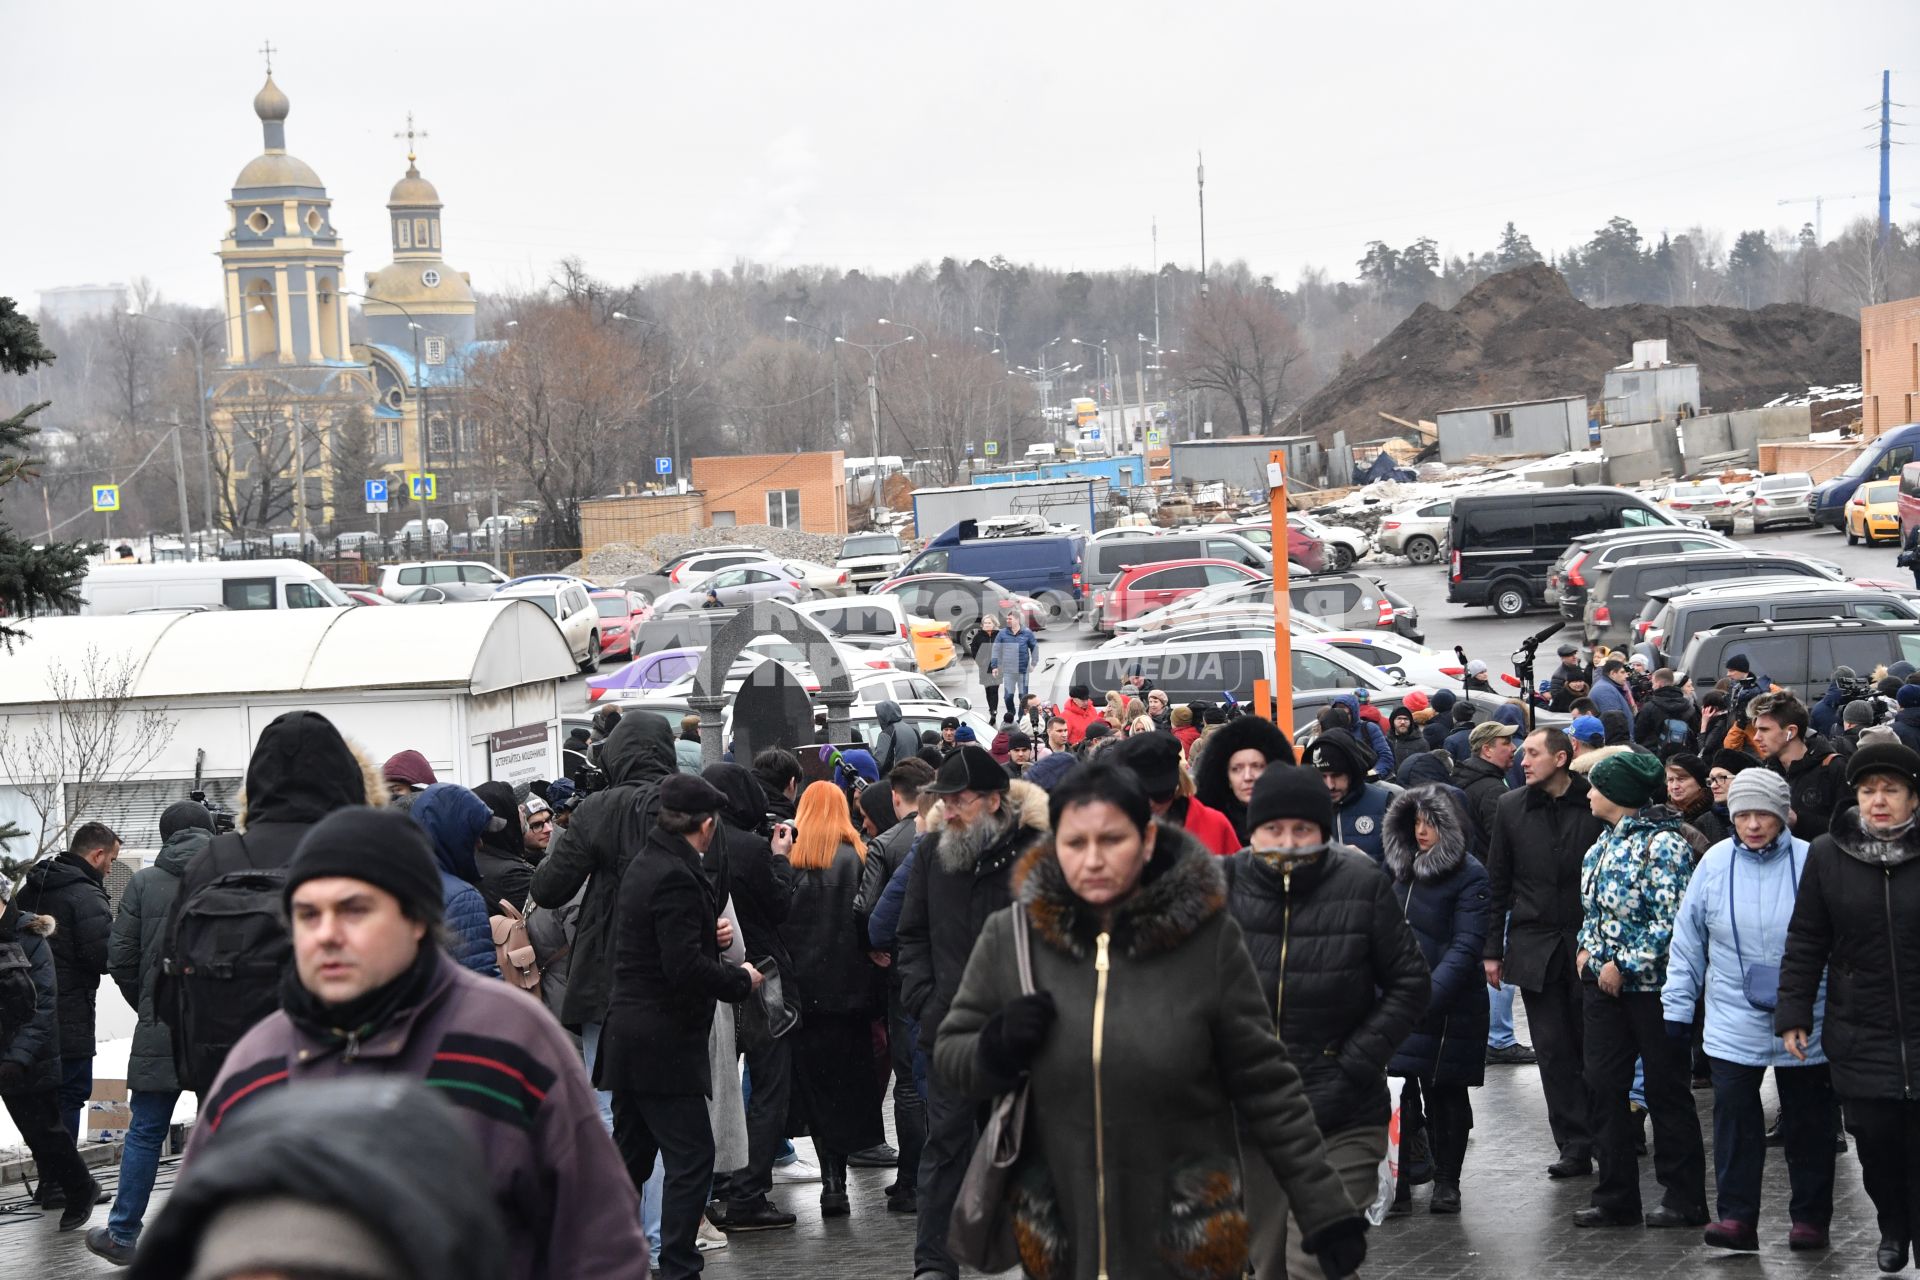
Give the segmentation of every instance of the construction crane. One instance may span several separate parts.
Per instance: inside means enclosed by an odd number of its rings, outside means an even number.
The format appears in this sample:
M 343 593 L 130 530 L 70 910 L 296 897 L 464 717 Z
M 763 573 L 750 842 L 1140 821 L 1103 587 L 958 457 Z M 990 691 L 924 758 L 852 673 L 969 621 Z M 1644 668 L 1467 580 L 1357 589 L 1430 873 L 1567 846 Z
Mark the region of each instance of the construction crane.
M 1835 195 L 1831 194 L 1782 199 L 1777 201 L 1777 206 L 1812 203 L 1815 207 L 1815 219 L 1816 243 L 1824 244 L 1823 223 L 1823 204 L 1829 200 L 1843 200 L 1877 198 L 1878 192 Z

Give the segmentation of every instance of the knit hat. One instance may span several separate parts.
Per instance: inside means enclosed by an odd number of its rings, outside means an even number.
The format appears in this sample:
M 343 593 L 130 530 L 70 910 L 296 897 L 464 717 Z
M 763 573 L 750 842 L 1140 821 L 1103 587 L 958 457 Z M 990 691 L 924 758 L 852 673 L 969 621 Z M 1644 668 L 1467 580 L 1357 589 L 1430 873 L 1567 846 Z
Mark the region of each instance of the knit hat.
M 1180 705 L 1173 708 L 1171 714 L 1171 723 L 1175 728 L 1186 727 L 1191 727 L 1193 723 L 1193 714 L 1190 706 Z
M 1390 713 L 1388 718 L 1390 724 L 1395 721 L 1403 719 L 1411 726 L 1414 722 L 1414 712 L 1404 704 L 1394 708 Z
M 1595 766 L 1589 775 L 1590 783 L 1608 799 L 1629 810 L 1638 810 L 1650 802 L 1661 784 L 1664 766 L 1658 757 L 1644 752 L 1626 751 L 1608 758 Z
M 1705 787 L 1707 783 L 1708 766 L 1705 760 L 1697 754 L 1686 752 L 1678 752 L 1666 758 L 1665 763 L 1668 767 L 1676 767 L 1687 773 L 1697 785 Z
M 1405 694 L 1402 699 L 1402 705 L 1411 712 L 1417 714 L 1419 711 L 1429 709 L 1431 704 L 1427 696 L 1422 692 L 1416 689 Z
M 1306 762 L 1320 773 L 1335 773 L 1347 775 L 1355 787 L 1364 783 L 1376 760 L 1373 752 L 1354 735 L 1343 729 L 1330 729 L 1322 734 L 1305 748 Z
M 1876 743 L 1861 746 L 1847 762 L 1846 779 L 1848 787 L 1856 787 L 1865 776 L 1874 773 L 1889 773 L 1898 777 L 1916 790 L 1920 790 L 1920 754 L 1897 741 L 1891 744 Z
M 1274 762 L 1264 771 L 1256 782 L 1248 807 L 1247 825 L 1250 832 L 1270 822 L 1283 819 L 1301 819 L 1317 824 L 1324 834 L 1331 834 L 1333 827 L 1333 806 L 1331 794 L 1315 768 Z
M 1903 680 L 1914 673 L 1916 669 L 1913 663 L 1903 659 L 1894 663 L 1887 668 L 1887 675 Z
M 1007 735 L 1007 747 L 1009 752 L 1023 750 L 1030 750 L 1034 747 L 1032 737 L 1025 731 L 1016 729 Z
M 1744 812 L 1760 811 L 1773 814 L 1785 825 L 1789 820 L 1791 797 L 1789 785 L 1783 776 L 1765 768 L 1747 769 L 1739 774 L 1729 786 L 1727 804 L 1729 816 L 1735 817 Z
M 959 743 L 977 743 L 977 734 L 970 724 L 961 723 L 955 733 L 955 741 Z
M 1091 696 L 1090 686 L 1083 684 L 1074 684 L 1069 687 L 1069 698 L 1084 701 L 1090 700 Z
M 1180 743 L 1170 735 L 1162 733 L 1137 734 L 1109 748 L 1102 758 L 1126 766 L 1137 775 L 1147 795 L 1151 798 L 1169 797 L 1177 790 L 1179 774 Z
M 1057 751 L 1038 761 L 1024 771 L 1023 780 L 1049 791 L 1080 763 L 1071 752 Z
M 1855 670 L 1846 664 L 1835 667 L 1831 675 L 1831 681 L 1836 684 L 1857 679 Z
M 1875 723 L 1876 717 L 1873 708 L 1865 701 L 1856 699 L 1848 702 L 1843 711 L 1843 724 L 1850 726 L 1865 726 Z
M 1472 723 L 1476 714 L 1474 706 L 1470 701 L 1462 700 L 1455 703 L 1451 712 L 1452 719 L 1455 724 L 1463 725 Z
M 1453 707 L 1458 699 L 1452 690 L 1447 688 L 1439 688 L 1431 696 L 1431 705 L 1437 713 L 1450 714 Z
M 1743 653 L 1733 653 L 1725 661 L 1725 670 L 1738 672 L 1751 675 L 1751 667 L 1748 657 Z
M 1575 718 L 1570 724 L 1567 731 L 1570 737 L 1583 743 L 1592 744 L 1604 741 L 1605 735 L 1604 726 L 1597 716 L 1583 715 Z
M 1111 725 L 1103 719 L 1097 719 L 1088 724 L 1084 732 L 1083 741 L 1091 741 L 1107 737 L 1113 732 Z
M 382 765 L 382 776 L 385 781 L 404 783 L 417 789 L 436 784 L 437 779 L 429 763 L 421 753 L 416 750 L 408 749 L 394 754 Z
M 1484 676 L 1488 674 L 1487 664 L 1483 660 L 1473 659 L 1466 664 L 1466 672 L 1467 676 Z
M 1002 729 L 995 734 L 988 751 L 995 761 L 1003 766 L 1008 763 L 1011 746 L 1010 740 L 1011 736 L 1009 731 Z
M 1900 678 L 1889 675 L 1882 678 L 1875 683 L 1874 689 L 1877 694 L 1890 698 L 1895 698 L 1903 682 Z
M 877 782 L 880 776 L 877 762 L 870 752 L 863 748 L 853 748 L 842 753 L 841 757 L 845 768 L 869 783 Z
M 159 830 L 163 840 L 182 830 L 197 828 L 209 831 L 215 830 L 213 819 L 205 806 L 192 800 L 181 800 L 169 805 L 161 816 Z
M 221 1280 L 234 1275 L 310 1271 L 343 1280 L 401 1280 L 411 1271 L 385 1239 L 347 1209 L 286 1194 L 234 1200 L 208 1217 L 185 1280 Z
M 1920 705 L 1920 686 L 1909 683 L 1900 686 L 1896 696 L 1896 702 L 1903 710 Z
M 1714 753 L 1709 762 L 1709 769 L 1719 769 L 1736 776 L 1746 770 L 1756 767 L 1759 763 L 1756 758 L 1744 752 L 1732 749 L 1722 748 Z
M 1634 653 L 1627 660 L 1628 666 L 1645 670 L 1650 667 L 1650 662 L 1644 654 Z
M 308 881 L 335 876 L 363 881 L 394 895 L 410 919 L 438 924 L 444 909 L 441 876 L 426 831 L 404 813 L 355 805 L 332 812 L 309 829 L 299 843 L 288 866 L 283 901 L 290 906 L 295 890 Z

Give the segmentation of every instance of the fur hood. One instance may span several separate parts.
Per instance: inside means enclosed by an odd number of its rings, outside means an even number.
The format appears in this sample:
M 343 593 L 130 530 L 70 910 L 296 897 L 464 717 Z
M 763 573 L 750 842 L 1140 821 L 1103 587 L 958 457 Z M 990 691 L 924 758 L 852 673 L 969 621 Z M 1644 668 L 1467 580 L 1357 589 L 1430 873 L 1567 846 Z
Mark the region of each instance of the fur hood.
M 1428 784 L 1401 792 L 1389 803 L 1382 829 L 1382 842 L 1386 866 L 1397 883 L 1432 883 L 1445 879 L 1459 869 L 1468 853 L 1467 823 L 1458 792 L 1450 786 Z M 1424 815 L 1440 836 L 1433 848 L 1421 854 L 1415 839 L 1416 818 Z
M 14 932 L 31 934 L 44 939 L 52 937 L 56 931 L 56 922 L 53 916 L 24 912 L 5 897 L 0 895 L 0 936 Z
M 1886 868 L 1903 864 L 1920 857 L 1920 824 L 1915 825 L 1891 840 L 1876 839 L 1868 834 L 1856 808 L 1849 808 L 1833 815 L 1829 834 L 1842 851 L 1855 860 L 1868 865 Z
M 1157 822 L 1156 848 L 1136 892 L 1116 908 L 1110 932 L 1114 946 L 1129 958 L 1144 958 L 1174 950 L 1226 906 L 1226 884 L 1217 859 L 1182 829 Z M 1050 837 L 1034 846 L 1018 863 L 1012 876 L 1015 895 L 1025 906 L 1038 936 L 1053 949 L 1082 961 L 1094 955 L 1100 920 L 1069 888 Z

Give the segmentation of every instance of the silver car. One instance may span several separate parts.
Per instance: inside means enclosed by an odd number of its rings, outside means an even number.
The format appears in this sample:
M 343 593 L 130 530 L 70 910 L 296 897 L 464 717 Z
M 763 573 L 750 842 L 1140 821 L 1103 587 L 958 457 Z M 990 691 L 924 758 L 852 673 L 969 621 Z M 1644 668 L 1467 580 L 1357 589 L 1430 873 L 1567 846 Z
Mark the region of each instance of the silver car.
M 1415 564 L 1436 564 L 1446 547 L 1449 521 L 1453 504 L 1451 498 L 1417 505 L 1396 511 L 1382 521 L 1375 539 L 1381 550 L 1389 554 L 1404 555 Z
M 1757 532 L 1776 525 L 1800 522 L 1815 523 L 1807 500 L 1815 485 L 1808 473 L 1800 472 L 1761 477 L 1755 485 L 1751 507 L 1753 528 Z
M 654 615 L 696 611 L 703 608 L 733 608 L 769 600 L 793 603 L 809 599 L 812 593 L 806 583 L 787 571 L 783 565 L 769 561 L 725 568 L 700 582 L 697 586 L 667 592 L 655 600 Z

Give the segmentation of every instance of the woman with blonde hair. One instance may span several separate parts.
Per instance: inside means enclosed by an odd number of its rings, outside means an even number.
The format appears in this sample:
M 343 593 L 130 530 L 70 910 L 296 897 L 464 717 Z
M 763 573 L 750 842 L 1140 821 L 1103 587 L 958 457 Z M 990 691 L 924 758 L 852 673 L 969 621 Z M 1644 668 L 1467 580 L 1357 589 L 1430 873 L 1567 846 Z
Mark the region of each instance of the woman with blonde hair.
M 874 1069 L 870 1025 L 884 1005 L 884 991 L 857 922 L 855 903 L 867 849 L 852 820 L 845 792 L 830 781 L 813 782 L 801 795 L 795 823 L 798 830 L 789 857 L 793 872 L 789 909 L 779 934 L 789 950 L 801 1007 L 801 1024 L 794 1030 L 791 1117 L 812 1135 L 822 1172 L 821 1215 L 844 1216 L 850 1211 L 846 1187 L 847 1154 L 879 1145 L 885 1139 L 881 1119 L 881 1081 Z

